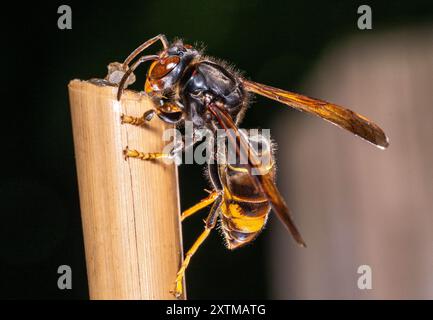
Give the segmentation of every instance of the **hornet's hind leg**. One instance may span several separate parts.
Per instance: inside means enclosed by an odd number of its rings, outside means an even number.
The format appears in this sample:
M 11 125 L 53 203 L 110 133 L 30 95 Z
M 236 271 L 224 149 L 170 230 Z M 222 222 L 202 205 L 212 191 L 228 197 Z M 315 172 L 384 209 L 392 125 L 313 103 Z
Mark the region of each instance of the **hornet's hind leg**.
M 183 292 L 183 279 L 187 268 L 193 255 L 194 255 L 200 246 L 205 240 L 208 236 L 216 224 L 220 206 L 222 201 L 222 195 L 218 195 L 214 201 L 214 203 L 206 220 L 205 229 L 185 255 L 185 258 L 177 274 L 175 285 L 175 289 L 171 292 L 178 298 Z M 197 208 L 194 212 L 199 210 Z
M 194 214 L 200 210 L 212 204 L 219 195 L 217 191 L 213 191 L 209 193 L 208 197 L 207 197 L 203 199 L 198 203 L 193 206 L 182 212 L 181 219 L 182 222 L 188 217 Z

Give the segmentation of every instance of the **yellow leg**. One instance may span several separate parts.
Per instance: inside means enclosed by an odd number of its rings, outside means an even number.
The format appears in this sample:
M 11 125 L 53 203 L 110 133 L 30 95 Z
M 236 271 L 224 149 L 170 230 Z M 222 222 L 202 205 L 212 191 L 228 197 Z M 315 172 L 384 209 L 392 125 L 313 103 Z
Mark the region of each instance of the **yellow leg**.
M 141 126 L 145 124 L 147 122 L 151 120 L 156 112 L 155 110 L 151 109 L 147 111 L 140 117 L 136 117 L 123 114 L 121 116 L 121 123 L 124 124 L 129 124 L 137 126 Z
M 169 154 L 161 153 L 144 153 L 137 150 L 131 149 L 130 150 L 127 146 L 126 148 L 123 152 L 125 159 L 130 158 L 136 158 L 142 160 L 151 160 L 165 158 L 169 158 L 170 156 Z
M 203 199 L 198 203 L 186 210 L 182 212 L 181 219 L 181 221 L 183 221 L 188 217 L 192 215 L 202 209 L 208 206 L 214 202 L 218 195 L 219 194 L 216 191 L 210 192 L 209 196 L 204 199 Z
M 205 229 L 185 255 L 185 258 L 177 274 L 175 282 L 175 288 L 172 293 L 177 297 L 181 296 L 183 292 L 183 281 L 186 270 L 189 264 L 192 257 L 196 252 L 200 246 L 208 236 L 211 230 L 215 227 L 222 199 L 221 195 L 216 194 L 219 195 L 214 199 L 214 203 L 206 220 Z
M 186 253 L 185 258 L 177 274 L 176 280 L 175 283 L 175 289 L 172 293 L 177 297 L 181 296 L 183 292 L 183 280 L 185 273 L 186 270 L 190 262 L 192 256 L 195 254 L 197 250 L 204 241 L 208 236 L 213 227 L 206 227 L 202 234 L 199 237 L 195 242 L 188 252 Z

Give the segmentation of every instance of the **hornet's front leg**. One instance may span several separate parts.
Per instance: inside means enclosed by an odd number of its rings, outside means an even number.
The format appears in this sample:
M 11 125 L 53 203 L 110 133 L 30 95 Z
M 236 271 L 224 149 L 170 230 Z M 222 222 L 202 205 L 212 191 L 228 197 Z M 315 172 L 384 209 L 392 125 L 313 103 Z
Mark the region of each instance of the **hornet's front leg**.
M 147 111 L 140 117 L 136 117 L 123 114 L 121 116 L 121 124 L 129 124 L 139 126 L 141 126 L 150 121 L 154 116 L 156 112 L 156 110 L 155 109 L 151 109 Z
M 142 126 L 147 122 L 152 120 L 156 114 L 159 118 L 165 122 L 172 124 L 176 124 L 183 120 L 184 112 L 183 114 L 183 109 L 176 105 L 175 103 L 161 100 L 161 105 L 153 109 L 147 110 L 142 116 L 138 117 L 122 114 L 121 117 L 121 124 L 129 124 L 138 126 Z
M 137 117 L 123 114 L 121 116 L 121 124 L 128 124 L 138 126 L 142 126 L 153 119 L 155 114 L 162 120 L 168 123 L 175 124 L 183 121 L 184 114 L 182 109 L 174 103 L 170 102 L 165 102 L 160 107 L 146 111 L 141 117 Z M 196 143 L 204 138 L 203 133 L 198 130 L 194 130 L 192 139 L 185 139 L 185 136 L 182 136 L 182 140 L 176 141 L 171 150 L 167 153 L 156 152 L 146 153 L 136 150 L 127 148 L 123 151 L 125 158 L 137 158 L 141 160 L 170 159 L 174 159 L 179 152 L 185 151 L 193 147 Z
M 183 110 L 173 103 L 169 102 L 165 102 L 160 106 L 155 109 L 147 110 L 142 116 L 138 117 L 122 114 L 121 119 L 121 124 L 128 124 L 136 126 L 142 126 L 153 119 L 156 114 L 165 122 L 175 124 L 183 120 Z M 136 158 L 142 160 L 151 160 L 168 158 L 172 159 L 175 158 L 176 154 L 184 149 L 184 141 L 178 141 L 168 153 L 154 152 L 146 153 L 126 147 L 123 151 L 125 159 L 130 158 Z
M 156 153 L 158 152 L 150 153 L 145 153 L 134 149 L 130 149 L 127 147 L 123 150 L 123 154 L 126 161 L 129 158 L 134 158 L 142 160 L 146 160 L 165 159 L 163 158 L 168 159 L 174 157 L 169 153 Z
M 151 152 L 147 153 L 143 152 L 133 149 L 129 149 L 128 145 L 123 151 L 123 154 L 126 160 L 129 158 L 135 158 L 141 160 L 145 160 L 168 159 L 172 160 L 176 158 L 177 154 L 193 146 L 194 142 L 186 146 L 183 141 L 177 141 L 168 153 L 156 152 Z

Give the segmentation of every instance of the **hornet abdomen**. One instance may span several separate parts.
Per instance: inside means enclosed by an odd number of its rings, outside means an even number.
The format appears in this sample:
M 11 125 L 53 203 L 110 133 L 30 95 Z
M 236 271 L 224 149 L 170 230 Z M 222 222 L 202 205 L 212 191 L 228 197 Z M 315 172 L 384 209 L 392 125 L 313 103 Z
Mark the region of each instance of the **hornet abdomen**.
M 233 164 L 228 163 L 219 165 L 221 183 L 223 188 L 223 197 L 220 209 L 221 228 L 225 237 L 226 242 L 228 249 L 235 249 L 252 241 L 263 229 L 266 223 L 271 206 L 265 194 L 256 188 L 251 177 L 242 164 L 236 163 Z M 258 134 L 248 137 L 250 143 L 262 160 L 260 169 L 261 173 L 270 174 L 274 179 L 275 175 L 275 170 L 272 147 L 270 139 L 265 139 L 263 135 Z

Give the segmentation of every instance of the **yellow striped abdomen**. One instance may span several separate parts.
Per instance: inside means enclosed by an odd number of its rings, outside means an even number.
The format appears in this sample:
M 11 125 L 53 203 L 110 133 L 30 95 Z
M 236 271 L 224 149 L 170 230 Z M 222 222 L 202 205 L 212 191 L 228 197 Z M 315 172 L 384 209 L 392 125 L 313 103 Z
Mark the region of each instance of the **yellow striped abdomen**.
M 235 249 L 252 241 L 263 229 L 266 223 L 271 207 L 270 203 L 264 194 L 256 188 L 248 173 L 241 169 L 230 165 L 220 165 L 220 175 L 223 188 L 223 199 L 220 209 L 221 225 L 228 249 Z M 273 163 L 264 170 L 274 177 L 275 171 Z

